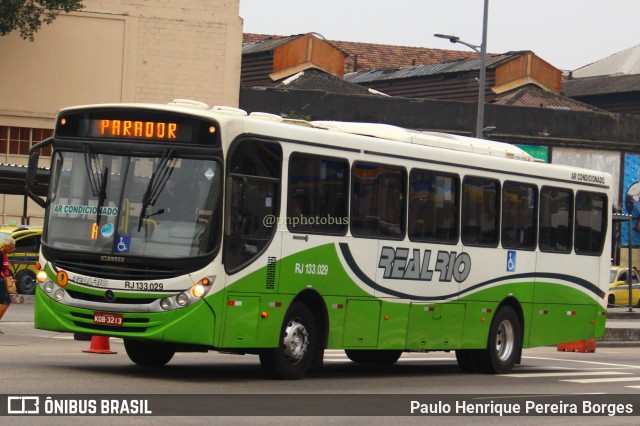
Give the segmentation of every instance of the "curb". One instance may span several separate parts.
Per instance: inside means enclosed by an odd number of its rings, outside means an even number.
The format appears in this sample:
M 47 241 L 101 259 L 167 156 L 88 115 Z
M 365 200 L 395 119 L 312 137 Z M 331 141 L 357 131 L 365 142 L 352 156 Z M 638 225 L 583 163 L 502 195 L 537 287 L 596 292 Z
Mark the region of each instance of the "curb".
M 33 295 L 13 294 L 10 294 L 11 302 L 13 304 L 34 304 L 35 296 Z
M 635 310 L 637 311 L 627 312 L 607 312 L 607 319 L 640 319 L 640 310 Z

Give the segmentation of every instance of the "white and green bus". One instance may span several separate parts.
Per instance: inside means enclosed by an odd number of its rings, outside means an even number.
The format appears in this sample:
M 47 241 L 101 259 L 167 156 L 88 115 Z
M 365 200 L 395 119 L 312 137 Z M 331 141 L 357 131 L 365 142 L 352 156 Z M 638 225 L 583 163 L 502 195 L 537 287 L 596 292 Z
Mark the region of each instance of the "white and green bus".
M 305 121 L 176 99 L 167 105 L 145 104 L 91 105 L 60 110 L 53 137 L 31 148 L 28 183 L 33 181 L 41 148 L 53 149 L 47 200 L 29 194 L 46 209 L 35 305 L 35 327 L 42 329 L 122 338 L 129 358 L 139 365 L 162 366 L 177 352 L 210 350 L 257 355 L 268 377 L 300 379 L 310 367 L 322 365 L 324 349 L 343 349 L 353 362 L 393 365 L 405 351 L 455 351 L 459 365 L 466 371 L 504 373 L 520 362 L 522 349 L 599 337 L 604 333 L 610 252 L 611 176 L 605 173 L 537 162 L 522 150 L 508 144 L 439 133 L 413 131 L 383 124 Z

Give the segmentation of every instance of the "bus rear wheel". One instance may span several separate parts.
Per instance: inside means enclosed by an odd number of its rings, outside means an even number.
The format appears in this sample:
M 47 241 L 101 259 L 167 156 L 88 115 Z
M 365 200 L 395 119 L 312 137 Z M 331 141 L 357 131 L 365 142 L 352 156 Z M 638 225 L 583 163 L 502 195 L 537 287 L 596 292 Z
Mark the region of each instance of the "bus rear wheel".
M 175 354 L 175 349 L 171 346 L 167 344 L 127 339 L 124 339 L 124 343 L 125 349 L 131 361 L 141 366 L 156 367 L 160 367 L 165 365 L 172 359 Z
M 522 340 L 521 327 L 519 317 L 513 308 L 509 306 L 504 306 L 498 310 L 492 321 L 489 336 L 487 349 L 480 351 L 480 355 L 476 360 L 478 363 L 478 371 L 493 374 L 502 374 L 511 371 L 513 367 L 520 357 Z
M 262 369 L 269 378 L 276 379 L 293 380 L 302 378 L 306 373 L 311 365 L 317 346 L 317 329 L 313 315 L 307 306 L 300 302 L 294 302 L 287 312 L 281 330 L 278 348 L 262 350 L 260 354 L 260 360 Z
M 390 365 L 395 364 L 402 354 L 402 351 L 396 350 L 345 350 L 347 357 L 352 361 L 358 363 L 373 364 Z

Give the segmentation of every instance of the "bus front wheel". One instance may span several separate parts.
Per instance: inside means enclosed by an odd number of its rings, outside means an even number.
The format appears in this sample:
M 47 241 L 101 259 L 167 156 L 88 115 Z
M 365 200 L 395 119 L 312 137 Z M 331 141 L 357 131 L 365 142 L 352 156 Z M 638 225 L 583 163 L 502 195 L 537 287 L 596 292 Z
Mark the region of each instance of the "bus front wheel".
M 281 330 L 278 348 L 263 350 L 260 354 L 260 360 L 262 369 L 269 378 L 278 379 L 293 380 L 302 378 L 310 367 L 317 346 L 316 342 L 318 338 L 317 329 L 313 315 L 307 306 L 300 302 L 294 302 L 290 307 L 285 317 Z
M 520 319 L 513 308 L 509 306 L 504 306 L 498 310 L 492 321 L 488 341 L 487 349 L 480 351 L 480 355 L 476 361 L 478 362 L 478 370 L 485 373 L 500 374 L 509 372 L 513 367 L 520 357 L 522 340 Z
M 141 341 L 138 340 L 124 339 L 124 343 L 125 349 L 131 361 L 141 366 L 158 367 L 164 366 L 166 364 L 172 359 L 175 354 L 175 350 L 169 345 L 161 343 Z

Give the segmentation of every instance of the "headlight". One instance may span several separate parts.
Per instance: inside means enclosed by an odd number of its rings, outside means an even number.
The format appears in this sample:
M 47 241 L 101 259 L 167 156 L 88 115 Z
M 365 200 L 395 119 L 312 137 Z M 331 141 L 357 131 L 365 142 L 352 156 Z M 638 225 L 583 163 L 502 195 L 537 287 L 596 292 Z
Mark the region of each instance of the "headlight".
M 53 297 L 56 301 L 59 301 L 63 299 L 64 295 L 64 290 L 60 288 L 54 292 Z
M 171 300 L 170 298 L 166 298 L 161 300 L 160 305 L 162 309 L 166 310 L 170 309 L 171 305 L 172 305 Z
M 47 281 L 44 285 L 44 291 L 47 293 L 51 293 L 54 289 L 55 286 L 53 282 L 51 281 Z
M 38 282 L 42 283 L 46 281 L 47 279 L 47 275 L 45 271 L 38 271 L 37 275 L 36 273 L 36 278 Z
M 205 289 L 203 285 L 201 284 L 195 284 L 191 289 L 191 293 L 194 297 L 199 298 L 201 298 L 205 293 Z
M 188 295 L 185 293 L 180 293 L 176 298 L 177 303 L 181 306 L 185 306 L 188 302 Z

